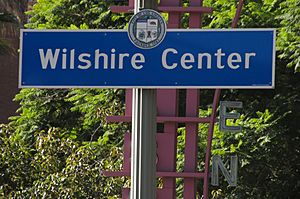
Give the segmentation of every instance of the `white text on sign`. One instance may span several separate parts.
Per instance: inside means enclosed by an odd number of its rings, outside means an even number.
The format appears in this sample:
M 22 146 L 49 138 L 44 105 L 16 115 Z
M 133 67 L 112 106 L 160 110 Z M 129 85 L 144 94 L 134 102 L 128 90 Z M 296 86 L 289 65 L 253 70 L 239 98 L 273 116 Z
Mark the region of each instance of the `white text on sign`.
M 67 69 L 74 69 L 76 68 L 84 70 L 91 69 L 122 69 L 127 67 L 131 67 L 134 69 L 139 70 L 143 68 L 146 61 L 145 55 L 141 53 L 130 54 L 125 52 L 118 52 L 113 47 L 109 53 L 101 52 L 100 49 L 95 49 L 93 53 L 87 52 L 77 54 L 75 49 L 68 50 L 65 48 L 62 49 L 39 49 L 40 61 L 42 69 L 54 69 L 58 68 Z M 236 52 L 228 53 L 223 52 L 221 48 L 217 49 L 215 53 L 211 54 L 206 52 L 200 52 L 196 54 L 190 53 L 183 53 L 182 55 L 174 48 L 166 48 L 161 54 L 161 66 L 166 69 L 171 70 L 180 67 L 186 70 L 194 68 L 201 69 L 210 69 L 214 68 L 221 69 L 227 68 L 235 70 L 241 67 L 245 69 L 249 69 L 251 65 L 251 60 L 255 59 L 256 53 L 252 52 L 247 52 L 242 55 Z M 216 65 L 212 65 L 213 60 L 215 61 Z M 76 62 L 78 66 L 74 66 Z M 180 60 L 177 62 L 173 60 Z

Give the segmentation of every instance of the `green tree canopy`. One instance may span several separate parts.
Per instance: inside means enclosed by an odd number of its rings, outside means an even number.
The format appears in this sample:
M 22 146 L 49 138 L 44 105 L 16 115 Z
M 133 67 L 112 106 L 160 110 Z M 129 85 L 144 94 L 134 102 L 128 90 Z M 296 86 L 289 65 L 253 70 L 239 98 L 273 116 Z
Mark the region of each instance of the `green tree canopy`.
M 297 73 L 298 72 L 300 71 L 300 1 L 298 0 L 290 0 L 288 1 L 284 1 L 281 5 L 281 15 L 277 16 L 279 20 L 280 18 L 281 23 L 281 27 L 279 31 L 279 36 L 277 44 L 278 44 L 278 48 L 280 51 L 280 58 L 284 58 L 288 60 L 288 64 L 286 65 L 289 67 L 293 67 Z
M 130 185 L 127 178 L 109 178 L 101 176 L 101 170 L 121 170 L 123 157 L 121 152 L 123 135 L 130 128 L 125 124 L 106 124 L 105 119 L 106 115 L 122 115 L 124 110 L 124 90 L 114 89 L 22 89 L 15 99 L 20 102 L 19 116 L 11 118 L 11 124 L 0 126 L 0 198 L 120 198 L 121 187 Z M 240 161 L 239 179 L 238 186 L 234 188 L 230 187 L 224 182 L 217 188 L 211 187 L 213 198 L 299 198 L 299 141 L 300 93 L 299 74 L 293 74 L 299 67 L 299 0 L 258 0 L 250 0 L 245 2 L 239 26 L 243 28 L 278 28 L 276 72 L 276 90 L 225 90 L 222 94 L 222 100 L 239 100 L 244 102 L 243 115 L 240 120 L 229 122 L 243 126 L 243 131 L 237 134 L 215 131 L 213 153 L 221 155 L 225 161 L 231 153 L 238 154 Z M 39 0 L 29 13 L 32 20 L 25 26 L 29 28 L 77 29 L 124 28 L 131 14 L 113 14 L 108 8 L 112 2 L 108 0 Z M 228 28 L 235 13 L 236 0 L 208 0 L 203 3 L 214 8 L 213 14 L 204 16 L 204 28 Z M 183 169 L 185 129 L 183 125 L 178 131 L 178 171 Z M 207 125 L 201 125 L 199 129 L 199 160 L 203 160 L 203 154 L 206 144 Z M 203 97 L 201 99 L 200 114 L 205 117 L 211 113 L 210 102 Z M 182 198 L 182 181 L 177 180 L 177 197 Z M 182 22 L 183 27 L 187 27 L 188 14 L 184 14 Z M 202 96 L 211 97 L 211 91 L 202 91 Z M 200 161 L 198 169 L 203 170 L 203 161 Z M 187 6 L 189 2 L 185 1 L 183 5 Z

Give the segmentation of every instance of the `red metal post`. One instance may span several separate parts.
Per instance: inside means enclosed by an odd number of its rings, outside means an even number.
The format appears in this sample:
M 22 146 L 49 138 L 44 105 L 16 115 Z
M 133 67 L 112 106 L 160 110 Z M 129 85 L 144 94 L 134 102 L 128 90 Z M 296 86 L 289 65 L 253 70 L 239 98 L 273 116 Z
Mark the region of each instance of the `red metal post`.
M 157 98 L 158 110 L 158 116 L 177 116 L 178 98 L 178 91 L 173 89 L 164 90 L 166 89 L 162 89 L 157 91 L 157 95 L 158 99 Z M 171 140 L 170 146 L 173 146 L 170 150 L 170 161 L 168 166 L 165 171 L 176 171 L 176 165 L 177 143 L 177 123 L 173 123 L 165 122 L 164 125 L 164 133 L 170 134 Z M 176 197 L 176 178 L 172 177 L 164 177 L 163 180 L 163 189 L 165 190 L 163 198 L 168 198 L 172 199 Z M 169 13 L 167 28 L 180 28 L 180 19 L 181 13 Z M 160 6 L 169 6 L 178 7 L 182 4 L 180 0 L 163 0 L 160 2 Z
M 202 26 L 202 12 L 199 12 L 195 13 L 190 13 L 189 23 L 189 27 L 192 28 L 201 28 Z M 190 0 L 190 7 L 202 7 L 203 2 L 201 1 L 203 0 Z M 212 10 L 213 9 L 209 8 L 211 11 L 212 13 Z
M 232 28 L 236 28 L 240 17 L 244 1 L 245 0 L 239 0 L 239 2 L 237 8 L 236 13 L 231 25 Z
M 176 117 L 178 110 L 177 111 L 178 104 L 178 91 L 175 89 L 158 89 L 157 92 L 157 104 L 158 108 L 157 113 L 160 116 L 169 116 Z M 177 143 L 177 123 L 171 122 L 164 122 L 164 133 L 170 135 L 168 136 L 170 139 L 168 145 L 171 146 L 168 150 L 168 155 L 163 157 L 167 163 L 164 168 L 160 168 L 159 173 L 160 171 L 171 172 L 176 172 L 176 165 Z M 172 199 L 176 197 L 176 178 L 172 177 L 163 177 L 163 188 L 164 190 L 162 198 L 168 198 Z
M 184 170 L 187 172 L 196 172 L 198 159 L 197 158 L 198 128 L 198 124 L 186 123 L 185 156 Z M 187 89 L 186 94 L 186 116 L 199 117 L 199 90 L 195 89 Z M 197 178 L 184 178 L 184 198 L 196 198 L 197 186 Z M 202 25 L 202 16 L 201 12 L 191 13 L 190 12 L 189 25 L 190 28 L 200 28 Z M 202 0 L 190 0 L 190 8 L 197 7 L 202 7 Z
M 198 124 L 196 123 L 186 123 L 185 147 L 185 154 L 184 171 L 187 172 L 196 172 L 197 166 L 197 158 L 198 128 Z M 186 93 L 186 116 L 190 116 L 197 117 L 199 113 L 198 114 L 199 104 L 199 93 L 197 89 L 188 89 Z M 197 182 L 196 178 L 185 178 L 184 181 L 184 198 L 196 198 L 196 193 L 197 187 L 196 189 Z
M 168 24 L 168 28 L 180 28 L 181 13 L 179 12 L 166 11 L 169 13 Z M 161 0 L 160 4 L 158 8 L 159 9 L 160 9 L 164 7 L 168 7 L 177 8 L 181 6 L 181 0 Z

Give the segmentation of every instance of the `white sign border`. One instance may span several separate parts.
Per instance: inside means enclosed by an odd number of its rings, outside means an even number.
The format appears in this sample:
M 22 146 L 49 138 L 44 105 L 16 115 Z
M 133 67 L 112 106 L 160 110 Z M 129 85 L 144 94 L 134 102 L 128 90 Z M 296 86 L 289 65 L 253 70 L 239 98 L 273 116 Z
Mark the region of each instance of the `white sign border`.
M 22 63 L 23 41 L 23 34 L 26 34 L 26 32 L 127 32 L 127 29 L 79 29 L 75 30 L 55 29 L 20 29 L 20 40 L 19 71 L 19 75 L 18 88 L 42 88 L 57 89 L 62 88 L 60 89 L 75 88 L 101 88 L 106 89 L 110 88 L 113 89 L 117 88 L 124 89 L 130 88 L 129 89 L 139 88 L 152 89 L 187 89 L 191 88 L 204 89 L 275 89 L 275 73 L 276 51 L 276 28 L 264 28 L 258 29 L 254 28 L 244 29 L 236 29 L 167 29 L 166 33 L 167 32 L 212 32 L 210 31 L 217 32 L 228 32 L 251 31 L 273 31 L 273 54 L 272 61 L 273 59 L 272 68 L 272 85 L 263 85 L 241 86 L 68 86 L 64 85 L 58 86 L 46 86 L 34 85 L 26 86 L 22 85 Z

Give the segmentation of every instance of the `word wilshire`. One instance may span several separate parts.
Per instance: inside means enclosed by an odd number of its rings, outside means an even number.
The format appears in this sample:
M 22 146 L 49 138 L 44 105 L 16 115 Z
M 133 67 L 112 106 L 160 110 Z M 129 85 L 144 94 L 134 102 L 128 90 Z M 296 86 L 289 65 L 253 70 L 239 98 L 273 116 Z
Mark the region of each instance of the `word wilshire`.
M 141 53 L 136 53 L 132 54 L 123 52 L 121 53 L 117 53 L 116 49 L 112 48 L 109 53 L 100 51 L 100 49 L 96 49 L 93 53 L 82 52 L 78 53 L 74 49 L 68 50 L 65 48 L 61 49 L 38 49 L 41 63 L 42 69 L 55 69 L 59 68 L 64 69 L 79 69 L 83 70 L 94 69 L 106 69 L 104 70 L 116 69 L 121 70 L 130 67 L 136 70 L 141 70 L 146 62 L 145 56 Z M 189 70 L 195 68 L 200 70 L 204 68 L 209 70 L 213 68 L 220 69 L 228 68 L 234 70 L 242 67 L 248 70 L 251 66 L 250 62 L 256 55 L 256 53 L 250 52 L 242 55 L 236 52 L 228 53 L 223 52 L 221 48 L 216 49 L 216 53 L 212 54 L 205 52 L 200 52 L 196 54 L 179 52 L 174 48 L 168 48 L 161 52 L 161 66 L 166 69 L 172 70 L 180 66 L 182 69 Z

